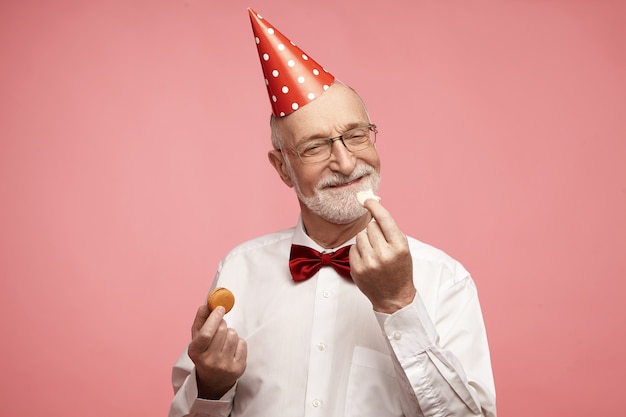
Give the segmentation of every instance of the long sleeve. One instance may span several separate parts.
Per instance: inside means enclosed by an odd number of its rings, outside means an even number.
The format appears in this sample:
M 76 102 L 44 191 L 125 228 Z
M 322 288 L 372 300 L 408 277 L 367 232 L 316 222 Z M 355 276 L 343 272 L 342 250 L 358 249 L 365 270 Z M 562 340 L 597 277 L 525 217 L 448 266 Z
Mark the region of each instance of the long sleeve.
M 413 303 L 392 315 L 376 313 L 377 317 L 391 350 L 397 377 L 403 389 L 401 398 L 403 411 L 406 416 L 442 416 L 446 415 L 463 416 L 482 416 L 495 417 L 495 390 L 492 377 L 488 346 L 481 312 L 474 284 L 469 275 L 448 288 L 440 289 L 438 305 L 445 306 L 436 310 L 434 323 L 418 293 Z
M 236 385 L 219 400 L 206 400 L 197 398 L 198 391 L 196 381 L 194 364 L 189 357 L 186 348 L 174 366 L 172 373 L 172 384 L 174 389 L 175 395 L 170 408 L 169 417 L 181 417 L 185 416 L 200 417 L 228 417 L 231 412 Z
M 236 304 L 224 319 L 248 344 L 247 368 L 234 388 L 217 402 L 198 399 L 194 366 L 185 350 L 173 368 L 172 379 L 175 394 L 169 417 L 195 416 L 212 417 L 268 417 L 294 415 L 309 417 L 364 417 L 475 416 L 495 417 L 495 393 L 486 336 L 476 290 L 469 274 L 460 264 L 439 250 L 413 239 L 409 239 L 413 262 L 414 281 L 419 295 L 412 304 L 391 315 L 373 313 L 371 303 L 353 282 L 338 275 L 333 268 L 321 268 L 314 278 L 294 284 L 287 265 L 291 243 L 302 244 L 321 251 L 306 235 L 300 222 L 297 227 L 249 241 L 233 249 L 220 263 L 213 285 L 229 288 L 236 296 Z

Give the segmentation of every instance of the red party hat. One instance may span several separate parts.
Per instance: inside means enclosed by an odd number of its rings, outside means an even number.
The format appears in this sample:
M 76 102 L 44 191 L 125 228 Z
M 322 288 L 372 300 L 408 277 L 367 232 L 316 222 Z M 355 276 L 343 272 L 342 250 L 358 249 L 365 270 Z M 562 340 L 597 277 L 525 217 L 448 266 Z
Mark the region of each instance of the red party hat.
M 288 115 L 316 98 L 332 85 L 335 77 L 306 54 L 253 9 L 248 8 L 254 35 L 268 92 L 274 116 L 281 117 Z

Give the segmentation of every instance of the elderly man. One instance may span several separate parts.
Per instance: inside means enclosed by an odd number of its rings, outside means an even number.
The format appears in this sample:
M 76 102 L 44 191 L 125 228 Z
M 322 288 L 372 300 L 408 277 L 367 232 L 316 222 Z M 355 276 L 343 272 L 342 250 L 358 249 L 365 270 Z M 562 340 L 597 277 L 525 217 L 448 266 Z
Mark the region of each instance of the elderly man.
M 319 89 L 308 86 L 302 97 L 276 97 L 275 88 L 292 91 L 303 83 L 297 74 L 292 83 L 281 78 L 279 86 L 268 87 L 273 110 L 271 121 L 273 149 L 269 151 L 268 158 L 285 184 L 295 189 L 302 211 L 296 227 L 247 241 L 234 249 L 221 261 L 213 286 L 227 287 L 235 293 L 238 302 L 226 318 L 222 306 L 212 311 L 203 305 L 198 310 L 192 329 L 192 340 L 173 369 L 175 395 L 169 416 L 362 416 L 495 416 L 495 394 L 487 340 L 476 289 L 468 272 L 460 264 L 441 251 L 405 235 L 376 197 L 358 201 L 357 193 L 378 189 L 380 161 L 375 145 L 377 128 L 370 120 L 365 105 L 357 93 L 327 73 L 312 74 L 324 76 Z M 277 68 L 267 66 L 285 50 L 284 36 L 251 9 L 251 18 L 266 79 Z M 309 72 L 312 59 L 291 44 L 292 56 L 302 56 L 302 71 Z M 267 54 L 268 44 L 281 46 Z

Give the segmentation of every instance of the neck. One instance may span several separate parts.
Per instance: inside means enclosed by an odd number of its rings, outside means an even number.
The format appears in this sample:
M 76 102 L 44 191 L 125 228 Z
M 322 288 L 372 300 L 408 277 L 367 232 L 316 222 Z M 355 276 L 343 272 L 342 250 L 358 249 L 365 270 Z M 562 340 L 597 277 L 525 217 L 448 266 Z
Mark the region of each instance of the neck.
M 338 224 L 332 223 L 318 216 L 302 210 L 302 219 L 305 231 L 310 238 L 322 247 L 326 249 L 335 248 L 341 245 L 354 237 L 367 226 L 371 219 L 369 212 L 352 222 L 344 224 Z

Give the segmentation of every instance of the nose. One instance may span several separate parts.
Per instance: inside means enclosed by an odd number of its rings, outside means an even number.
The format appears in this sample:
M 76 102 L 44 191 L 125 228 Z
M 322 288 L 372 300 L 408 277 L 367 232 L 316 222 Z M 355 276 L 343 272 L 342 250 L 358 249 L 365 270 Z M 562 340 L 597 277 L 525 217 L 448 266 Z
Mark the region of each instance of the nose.
M 343 139 L 339 138 L 332 142 L 331 155 L 329 162 L 329 166 L 333 171 L 348 175 L 352 173 L 356 165 L 357 158 L 353 153 L 349 151 L 343 142 Z

